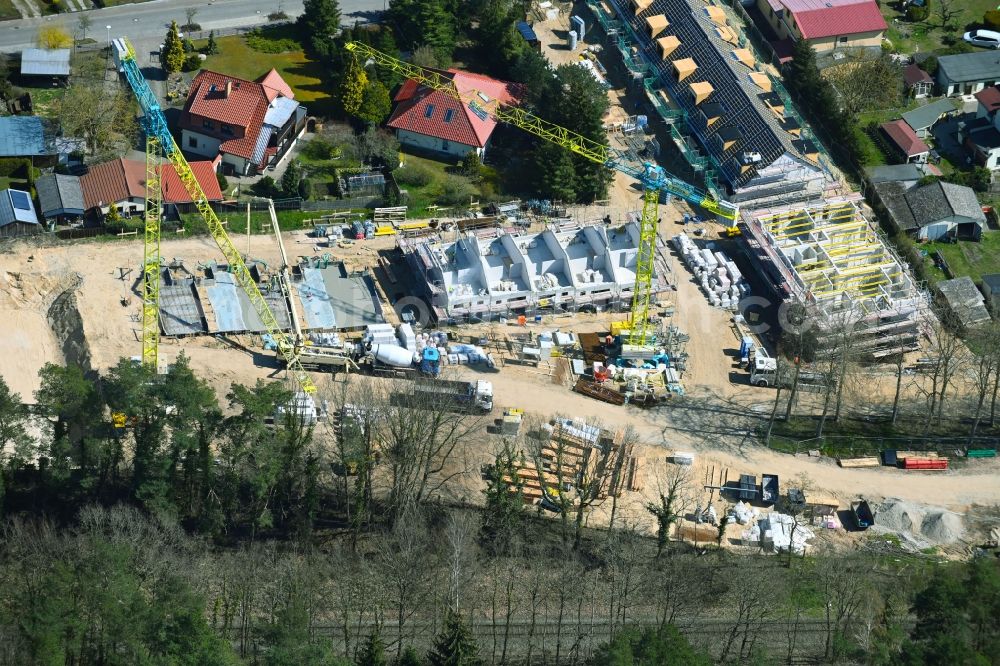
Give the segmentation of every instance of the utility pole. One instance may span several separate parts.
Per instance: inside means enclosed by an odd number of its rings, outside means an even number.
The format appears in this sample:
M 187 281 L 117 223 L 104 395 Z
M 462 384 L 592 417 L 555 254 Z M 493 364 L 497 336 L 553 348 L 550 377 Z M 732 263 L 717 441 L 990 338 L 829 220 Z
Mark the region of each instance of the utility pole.
M 247 251 L 246 255 L 249 260 L 249 256 L 250 258 L 251 225 L 250 202 L 247 202 L 246 230 L 247 236 Z

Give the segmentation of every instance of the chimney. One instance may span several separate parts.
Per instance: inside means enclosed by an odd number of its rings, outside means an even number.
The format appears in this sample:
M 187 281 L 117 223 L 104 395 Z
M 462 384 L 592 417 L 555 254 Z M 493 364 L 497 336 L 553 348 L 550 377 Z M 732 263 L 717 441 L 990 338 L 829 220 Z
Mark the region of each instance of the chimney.
M 225 96 L 228 100 L 228 98 L 232 92 L 233 84 L 231 80 L 227 80 L 225 88 Z

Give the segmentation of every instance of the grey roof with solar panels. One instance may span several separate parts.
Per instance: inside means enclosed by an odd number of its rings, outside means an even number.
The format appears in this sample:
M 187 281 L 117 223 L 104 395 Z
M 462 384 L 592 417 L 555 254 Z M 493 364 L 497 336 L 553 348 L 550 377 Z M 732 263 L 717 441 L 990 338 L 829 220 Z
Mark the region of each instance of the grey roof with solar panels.
M 8 189 L 0 191 L 0 227 L 6 226 L 13 223 L 38 224 L 38 218 L 30 194 L 21 190 Z

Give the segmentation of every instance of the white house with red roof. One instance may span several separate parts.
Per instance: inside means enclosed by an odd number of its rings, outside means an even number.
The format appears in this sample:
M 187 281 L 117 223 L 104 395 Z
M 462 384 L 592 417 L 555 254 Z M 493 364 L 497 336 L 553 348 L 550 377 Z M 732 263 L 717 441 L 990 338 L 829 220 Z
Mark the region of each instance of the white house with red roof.
M 805 40 L 811 44 L 817 53 L 846 49 L 879 49 L 887 25 L 875 0 L 756 0 L 758 8 L 780 39 Z
M 278 162 L 294 145 L 306 127 L 306 109 L 294 100 L 294 93 L 276 70 L 272 69 L 254 82 L 203 69 L 194 79 L 179 122 L 182 151 L 214 160 L 220 156 L 220 167 L 224 173 L 240 175 L 256 175 Z
M 111 206 L 115 206 L 123 216 L 141 215 L 144 211 L 145 195 L 145 162 L 120 158 L 107 162 L 90 166 L 87 171 L 79 177 L 79 187 L 82 194 L 85 213 L 107 214 Z M 160 166 L 162 199 L 165 206 L 176 206 L 186 210 L 193 206 L 193 201 L 172 165 L 167 164 Z M 220 202 L 223 198 L 215 172 L 214 163 L 207 161 L 196 161 L 189 164 L 209 202 Z
M 426 87 L 413 80 L 407 80 L 395 95 L 394 101 L 396 105 L 386 125 L 394 129 L 401 144 L 450 158 L 463 157 L 473 151 L 482 157 L 497 123 L 490 115 L 478 114 L 455 98 L 443 92 Z M 450 69 L 438 73 L 450 79 L 457 91 L 464 96 L 476 95 L 484 99 L 484 105 L 495 100 L 509 104 L 518 100 L 518 86 L 477 74 Z

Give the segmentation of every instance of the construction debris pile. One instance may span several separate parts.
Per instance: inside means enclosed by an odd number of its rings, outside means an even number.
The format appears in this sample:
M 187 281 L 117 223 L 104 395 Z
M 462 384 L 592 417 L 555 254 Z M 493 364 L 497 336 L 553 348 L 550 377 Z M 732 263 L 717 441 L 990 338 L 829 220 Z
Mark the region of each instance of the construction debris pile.
M 917 504 L 897 499 L 888 499 L 876 508 L 874 522 L 874 530 L 898 534 L 904 547 L 913 550 L 919 550 L 930 546 L 954 544 L 965 537 L 965 529 L 962 516 L 942 508 Z
M 750 287 L 735 264 L 725 253 L 713 249 L 712 243 L 707 248 L 699 249 L 686 234 L 680 233 L 673 237 L 672 242 L 685 264 L 699 280 L 702 289 L 713 306 L 735 311 L 740 300 L 750 294 Z
M 569 507 L 617 496 L 626 491 L 640 492 L 644 485 L 642 459 L 634 455 L 633 446 L 625 442 L 623 431 L 612 432 L 591 426 L 580 420 L 558 419 L 542 426 L 543 443 L 536 452 L 522 455 L 516 465 L 515 476 L 505 476 L 503 480 L 512 492 L 519 492 L 527 504 L 537 504 L 554 511 L 562 511 Z

